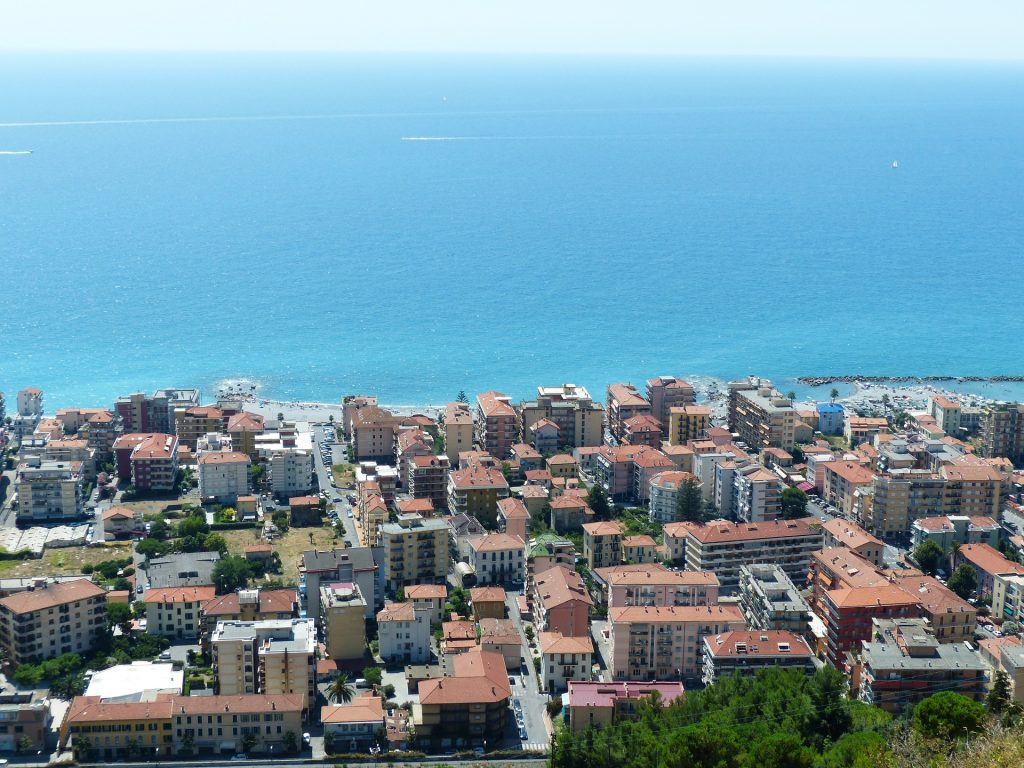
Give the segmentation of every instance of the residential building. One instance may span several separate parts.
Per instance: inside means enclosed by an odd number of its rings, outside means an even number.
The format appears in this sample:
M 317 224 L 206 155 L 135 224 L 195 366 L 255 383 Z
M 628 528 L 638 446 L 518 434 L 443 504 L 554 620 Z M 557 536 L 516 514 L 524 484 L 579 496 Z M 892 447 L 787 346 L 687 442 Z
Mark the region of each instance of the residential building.
M 442 632 L 439 646 L 442 656 L 449 656 L 459 654 L 478 647 L 477 638 L 477 624 L 472 621 L 453 620 L 442 622 Z
M 3 724 L 0 728 L 0 752 L 14 752 L 39 751 L 47 746 L 47 739 L 52 720 L 49 703 L 41 691 L 26 692 L 9 692 L 0 694 L 0 720 Z M 0 419 L 4 418 L 0 410 Z
M 528 537 L 528 529 L 531 517 L 527 508 L 522 499 L 511 497 L 498 500 L 498 530 L 526 541 Z
M 489 391 L 478 395 L 475 431 L 475 444 L 482 450 L 499 459 L 507 458 L 513 445 L 518 442 L 519 428 L 518 417 L 509 397 L 501 392 Z
M 590 570 L 616 565 L 622 562 L 622 540 L 624 532 L 621 524 L 614 521 L 600 521 L 592 523 L 588 523 L 583 526 L 584 548 L 583 556 Z
M 589 728 L 598 728 L 624 720 L 634 720 L 637 702 L 650 700 L 655 692 L 662 707 L 668 707 L 674 701 L 684 695 L 682 682 L 645 682 L 641 681 L 599 682 L 568 681 L 568 705 L 569 729 L 574 735 L 581 733 Z
M 625 606 L 705 606 L 718 604 L 719 583 L 714 573 L 672 570 L 659 563 L 640 565 L 620 565 L 602 568 L 593 572 L 595 580 L 602 588 L 608 609 Z
M 417 664 L 427 662 L 431 656 L 431 610 L 424 608 L 417 608 L 414 603 L 408 601 L 399 603 L 387 603 L 376 616 L 378 632 L 379 656 L 387 663 L 396 662 Z
M 553 436 L 555 443 L 554 449 L 546 452 L 553 453 L 559 449 L 598 446 L 603 443 L 604 410 L 600 403 L 595 403 L 587 389 L 577 385 L 569 383 L 559 386 L 538 386 L 537 400 L 521 402 L 520 407 L 522 426 L 522 439 L 526 442 L 531 442 L 531 436 L 537 449 L 536 440 L 548 447 Z M 542 429 L 535 429 L 544 420 L 550 425 Z
M 355 661 L 363 658 L 366 651 L 365 615 L 367 604 L 355 582 L 335 582 L 321 586 L 319 623 L 318 627 L 327 658 L 337 661 Z
M 401 516 L 398 522 L 386 524 L 380 527 L 381 543 L 384 548 L 385 580 L 387 589 L 390 593 L 408 585 L 427 583 L 443 583 L 448 572 L 448 526 L 441 518 L 424 519 L 418 515 Z
M 609 670 L 614 680 L 665 680 L 699 676 L 702 668 L 702 637 L 745 628 L 739 607 L 731 605 L 717 606 L 622 607 L 609 610 L 610 632 L 610 657 Z
M 223 695 L 192 697 L 176 696 L 171 699 L 174 734 L 175 754 L 238 754 L 247 747 L 251 753 L 286 754 L 290 743 L 288 733 L 296 745 L 301 745 L 302 724 L 308 713 L 309 702 L 297 692 L 295 694 Z
M 138 440 L 133 440 L 128 455 L 128 464 L 131 483 L 139 492 L 166 492 L 174 489 L 178 471 L 178 451 L 179 445 L 177 436 L 158 433 L 151 433 Z M 122 435 L 113 443 L 113 451 L 117 460 L 120 473 L 122 451 L 119 447 L 126 437 L 137 438 L 141 436 L 137 435 Z
M 904 715 L 911 706 L 936 693 L 952 690 L 977 702 L 983 702 L 987 692 L 988 668 L 977 651 L 963 643 L 942 644 L 937 641 L 925 619 L 873 619 L 871 639 L 863 643 L 861 652 L 862 666 L 859 694 L 860 700 L 896 715 Z
M 447 586 L 443 584 L 414 584 L 404 587 L 405 599 L 413 603 L 414 607 L 429 612 L 431 626 L 435 627 L 440 626 L 444 617 L 444 607 L 447 597 Z
M 826 435 L 835 436 L 842 435 L 844 431 L 845 412 L 842 404 L 831 402 L 825 403 L 823 402 L 816 405 L 817 421 L 817 430 Z
M 148 559 L 145 568 L 149 588 L 157 588 L 207 586 L 213 584 L 212 573 L 221 555 L 217 552 L 197 552 L 167 555 L 157 558 Z
M 316 627 L 314 618 L 244 622 L 234 621 L 218 623 L 210 639 L 217 692 L 221 695 L 240 695 L 258 693 L 274 695 L 292 694 L 301 696 L 301 707 L 304 719 L 308 714 L 310 705 L 315 702 Z
M 1016 465 L 1024 464 L 1024 404 L 1000 402 L 984 407 L 981 418 L 981 455 L 988 458 L 1007 457 Z
M 228 417 L 225 431 L 231 437 L 234 450 L 246 453 L 254 462 L 258 457 L 258 451 L 256 441 L 256 436 L 264 432 L 264 417 L 259 414 L 241 411 Z
M 308 493 L 313 489 L 314 461 L 312 448 L 282 447 L 268 452 L 269 456 L 268 464 L 270 485 L 274 494 L 279 497 L 290 497 Z
M 690 442 L 703 439 L 711 425 L 711 407 L 702 405 L 688 405 L 684 406 L 674 407 L 669 409 L 666 435 L 668 443 L 672 445 L 685 446 Z
M 473 415 L 469 405 L 462 402 L 452 402 L 447 404 L 444 421 L 445 451 L 450 464 L 457 464 L 461 452 L 471 450 L 473 446 Z
M 883 417 L 871 417 L 849 416 L 844 419 L 844 436 L 852 448 L 866 442 L 871 443 L 879 434 L 888 431 L 888 420 Z
M 659 554 L 656 541 L 649 535 L 636 535 L 634 536 L 624 536 L 621 541 L 622 555 L 622 562 L 629 564 L 651 564 L 659 561 Z
M 23 418 L 33 418 L 37 420 L 43 415 L 43 391 L 34 387 L 27 387 L 17 392 L 16 396 L 17 416 Z
M 960 404 L 943 396 L 933 396 L 929 398 L 928 407 L 929 412 L 940 429 L 948 435 L 956 437 L 960 434 L 962 408 Z
M 83 481 L 80 462 L 45 461 L 37 457 L 28 457 L 18 465 L 14 483 L 17 498 L 16 519 L 19 524 L 29 525 L 47 522 L 57 522 L 80 519 L 84 514 Z
M 101 514 L 104 535 L 108 540 L 145 534 L 145 525 L 140 511 L 119 505 L 108 508 Z
M 201 607 L 203 645 L 206 646 L 218 623 L 232 621 L 251 622 L 255 621 L 282 620 L 299 617 L 300 609 L 299 595 L 295 589 L 274 589 L 254 588 L 252 589 L 240 589 L 225 595 L 212 597 Z
M 778 476 L 766 469 L 757 465 L 751 465 L 746 467 L 738 468 L 733 477 L 733 505 L 736 516 L 739 520 L 750 523 L 757 523 L 777 519 L 781 511 L 781 490 Z
M 370 749 L 378 746 L 385 730 L 383 702 L 379 696 L 365 695 L 356 697 L 346 704 L 322 706 L 320 720 L 323 726 L 325 744 L 331 744 L 327 752 L 343 752 L 352 754 L 369 753 Z
M 923 574 L 913 569 L 897 569 L 888 573 L 889 581 L 902 589 L 918 601 L 921 611 L 920 616 L 929 622 L 932 634 L 940 644 L 957 643 L 972 641 L 976 630 L 978 612 L 976 607 L 961 598 L 935 578 Z
M 868 529 L 884 539 L 904 535 L 909 529 L 914 518 L 944 515 L 947 511 L 944 502 L 944 480 L 936 474 L 924 469 L 901 469 L 889 470 L 886 474 L 876 476 L 870 490 L 871 503 L 867 514 L 858 516 Z
M 211 586 L 197 586 L 193 587 L 175 587 L 153 588 L 146 590 L 143 598 L 146 608 L 146 633 L 180 640 L 198 640 L 202 628 L 203 606 L 215 597 L 215 588 Z
M 383 601 L 383 572 L 379 573 L 372 550 L 368 547 L 351 547 L 326 550 L 308 550 L 303 553 L 299 574 L 305 576 L 306 592 L 306 616 L 320 616 L 320 588 L 322 583 L 345 582 L 355 582 L 367 604 L 365 618 L 373 618 Z
M 324 503 L 319 496 L 303 496 L 289 497 L 288 502 L 290 517 L 290 523 L 292 527 L 319 527 L 324 515 L 323 509 Z
M 631 457 L 633 469 L 633 480 L 629 496 L 634 502 L 641 504 L 648 504 L 651 479 L 657 475 L 675 468 L 675 463 L 659 450 L 645 446 L 640 446 L 641 450 L 637 452 Z
M 728 428 L 738 435 L 745 444 L 755 451 L 768 447 L 780 447 L 791 452 L 795 443 L 794 435 L 797 419 L 793 403 L 772 387 L 771 381 L 752 378 L 748 380 L 729 382 Z
M 746 563 L 778 564 L 792 580 L 805 578 L 812 553 L 821 548 L 823 539 L 819 521 L 814 517 L 757 523 L 731 523 L 723 520 L 711 521 L 702 524 L 685 522 L 674 523 L 664 526 L 664 536 L 667 553 L 673 562 L 685 564 L 687 570 L 710 571 L 716 574 L 724 591 L 734 591 L 739 587 L 739 567 Z
M 376 396 L 368 395 L 355 395 L 343 397 L 343 405 L 342 428 L 345 435 L 353 438 L 354 426 L 357 412 L 365 407 L 378 407 L 378 400 Z
M 418 738 L 432 746 L 439 746 L 443 739 L 468 739 L 470 743 L 500 743 L 506 729 L 511 693 L 504 661 L 498 653 L 477 649 L 458 654 L 451 659 L 452 674 L 446 677 L 421 680 L 418 685 L 419 706 L 413 708 L 413 724 Z
M 522 586 L 525 578 L 525 543 L 517 537 L 502 533 L 493 533 L 469 540 L 469 564 L 474 568 L 478 585 L 498 585 L 508 587 Z
M 1009 560 L 997 550 L 986 544 L 964 544 L 957 549 L 954 561 L 955 567 L 965 563 L 972 566 L 976 571 L 978 583 L 978 596 L 982 598 L 991 598 L 993 594 L 994 580 L 996 576 L 1007 575 L 1024 574 L 1024 566 Z
M 541 674 L 543 690 L 551 697 L 567 690 L 569 681 L 585 682 L 591 680 L 594 649 L 592 640 L 587 636 L 565 636 L 557 632 L 540 632 L 538 642 L 541 653 Z
M 824 593 L 824 615 L 820 616 L 826 626 L 826 654 L 829 662 L 838 668 L 844 669 L 847 661 L 847 654 L 860 648 L 861 643 L 870 639 L 873 619 L 900 619 L 921 617 L 921 608 L 918 600 L 894 584 L 830 590 Z
M 944 506 L 949 513 L 970 516 L 984 516 L 999 518 L 1003 495 L 1003 475 L 992 465 L 978 461 L 975 457 L 964 456 L 940 467 L 938 472 L 946 482 L 944 488 Z
M 374 404 L 361 407 L 355 410 L 351 422 L 351 442 L 356 462 L 372 462 L 387 464 L 394 461 L 394 441 L 396 431 L 403 421 L 402 417 L 396 416 L 389 411 Z
M 161 697 L 154 701 L 132 701 L 104 700 L 98 696 L 77 696 L 71 702 L 61 728 L 60 745 L 72 750 L 77 759 L 112 761 L 140 755 L 155 758 L 159 755 L 174 755 L 180 743 L 175 741 L 173 726 L 174 696 Z
M 198 460 L 199 490 L 201 498 L 214 499 L 223 504 L 233 504 L 239 496 L 249 494 L 249 470 L 252 462 L 247 454 L 238 452 L 206 452 L 199 455 Z
M 448 456 L 437 456 L 433 454 L 413 456 L 410 462 L 408 480 L 408 493 L 416 499 L 430 500 L 434 509 L 443 510 L 447 505 L 447 485 L 450 468 Z
M 678 498 L 680 489 L 688 482 L 692 483 L 699 488 L 701 483 L 691 472 L 671 470 L 656 474 L 651 479 L 649 485 L 649 512 L 651 520 L 662 524 L 674 522 L 677 518 Z
M 556 533 L 576 533 L 582 531 L 583 527 L 594 519 L 594 514 L 583 498 L 571 495 L 561 495 L 551 499 L 549 503 L 550 511 L 549 525 Z
M 652 417 L 663 425 L 668 425 L 671 408 L 689 406 L 694 404 L 696 400 L 695 389 L 688 381 L 672 376 L 656 376 L 647 381 L 646 389 L 647 399 L 650 404 Z
M 640 414 L 623 422 L 623 443 L 634 445 L 644 445 L 654 448 L 659 448 L 662 442 L 663 428 L 661 423 L 650 414 Z
M 741 565 L 739 574 L 740 608 L 747 627 L 753 630 L 777 630 L 803 634 L 807 632 L 811 617 L 811 608 L 783 568 L 777 565 L 752 563 Z
M 45 443 L 39 456 L 42 461 L 73 462 L 80 462 L 83 479 L 87 482 L 96 482 L 97 475 L 96 451 L 88 445 L 88 441 L 81 438 L 56 439 L 51 436 Z M 22 458 L 27 458 L 31 449 L 26 444 L 35 438 L 25 438 L 21 452 Z M 1 445 L 4 438 L 0 438 Z
M 449 511 L 453 514 L 463 513 L 477 518 L 487 526 L 493 528 L 497 523 L 497 504 L 499 500 L 508 497 L 509 493 L 508 483 L 499 469 L 481 464 L 475 463 L 470 466 L 453 470 L 448 474 L 447 495 L 447 504 Z
M 872 486 L 876 475 L 867 467 L 856 462 L 843 460 L 830 462 L 824 465 L 824 474 L 823 497 L 827 502 L 837 507 L 845 515 L 850 516 L 854 515 L 854 493 L 857 489 Z
M 478 620 L 477 626 L 479 631 L 479 647 L 485 651 L 490 651 L 501 654 L 508 672 L 518 672 L 522 663 L 522 646 L 523 638 L 511 619 L 499 618 L 485 618 Z
M 955 515 L 917 518 L 911 525 L 911 535 L 912 543 L 915 548 L 927 540 L 932 540 L 945 551 L 952 551 L 964 544 L 987 544 L 994 548 L 998 546 L 1000 535 L 1000 527 L 994 518 L 983 516 L 974 516 Z
M 365 546 L 375 546 L 379 543 L 381 527 L 389 520 L 389 511 L 387 503 L 377 490 L 376 483 L 365 483 L 360 487 L 358 501 L 354 512 L 358 535 L 361 543 Z
M 704 635 L 703 640 L 703 657 L 702 682 L 706 685 L 711 685 L 719 679 L 735 674 L 751 675 L 762 669 L 771 668 L 796 669 L 812 675 L 816 669 L 814 652 L 803 635 L 788 630 L 729 630 L 716 636 Z
M 607 391 L 607 422 L 609 430 L 614 438 L 621 443 L 625 437 L 625 422 L 637 415 L 651 415 L 652 411 L 650 403 L 640 395 L 635 386 L 631 384 L 616 383 L 608 386 Z
M 855 552 L 879 568 L 884 567 L 885 544 L 855 523 L 841 518 L 834 518 L 822 523 L 824 538 L 823 547 L 845 547 Z
M 506 614 L 506 593 L 503 588 L 494 586 L 470 588 L 470 602 L 473 613 L 473 618 L 477 621 L 487 618 L 496 619 L 504 619 Z
M 646 500 L 649 482 L 655 474 L 676 468 L 673 462 L 660 451 L 643 445 L 636 446 L 626 444 L 613 447 L 602 446 L 594 456 L 592 473 L 596 482 L 602 484 L 611 501 Z
M 401 490 L 407 490 L 409 486 L 413 457 L 433 457 L 433 438 L 420 428 L 412 428 L 398 431 L 395 440 L 395 452 L 394 461 L 397 471 L 397 488 Z
M 992 615 L 1000 618 L 1004 621 L 1009 620 L 1024 624 L 1024 574 L 1013 573 L 1011 574 L 998 574 L 993 577 L 992 604 L 991 609 Z
M 533 586 L 532 595 L 534 622 L 539 629 L 549 632 L 556 632 L 565 636 L 576 637 L 589 635 L 589 611 L 593 602 L 580 575 L 575 570 L 562 566 L 555 566 L 536 576 Z
M 527 546 L 527 560 L 528 580 L 531 584 L 536 576 L 559 564 L 573 569 L 576 559 L 576 552 L 573 542 L 555 534 L 545 533 L 529 540 Z
M 181 444 L 195 451 L 199 438 L 210 433 L 220 433 L 224 426 L 224 414 L 220 409 L 213 406 L 195 406 L 176 410 L 174 414 L 175 420 L 175 432 Z
M 64 653 L 78 653 L 84 656 L 92 651 L 99 635 L 106 631 L 106 591 L 85 578 L 72 581 L 62 581 L 10 594 L 0 599 L 0 644 L 5 660 L 12 666 L 54 658 Z
M 563 443 L 560 433 L 560 428 L 558 424 L 547 418 L 541 418 L 530 425 L 526 430 L 525 439 L 529 440 L 529 444 L 539 455 L 550 455 L 557 452 Z

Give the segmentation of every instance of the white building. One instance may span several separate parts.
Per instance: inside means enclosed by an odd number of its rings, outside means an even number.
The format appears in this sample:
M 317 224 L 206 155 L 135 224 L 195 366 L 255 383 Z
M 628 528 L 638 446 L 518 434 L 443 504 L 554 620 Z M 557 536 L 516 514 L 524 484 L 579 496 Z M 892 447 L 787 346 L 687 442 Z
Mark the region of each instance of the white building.
M 777 476 L 767 469 L 758 465 L 750 465 L 738 469 L 733 476 L 733 492 L 734 508 L 737 518 L 746 522 L 760 522 L 777 519 L 781 510 L 781 493 Z
M 27 459 L 18 466 L 15 487 L 18 499 L 17 510 L 17 521 L 27 523 L 78 519 L 83 514 L 83 479 L 80 462 L 42 460 L 38 456 Z
M 312 489 L 312 482 L 314 467 L 314 461 L 311 449 L 293 448 L 282 448 L 271 453 L 269 463 L 269 473 L 272 490 L 277 495 L 290 496 L 307 493 Z
M 39 419 L 43 412 L 43 393 L 40 389 L 30 387 L 20 390 L 17 394 L 17 414 L 22 417 Z
M 678 492 L 688 480 L 694 482 L 700 490 L 701 484 L 696 475 L 683 471 L 666 471 L 652 477 L 649 484 L 650 504 L 649 508 L 650 520 L 664 524 L 676 521 L 677 512 Z
M 469 561 L 476 573 L 478 586 L 498 585 L 509 587 L 521 586 L 525 577 L 525 543 L 519 537 L 503 533 L 495 533 L 469 539 Z
M 213 498 L 222 503 L 234 503 L 239 495 L 247 495 L 249 490 L 249 469 L 251 461 L 247 454 L 236 452 L 209 452 L 201 454 L 198 458 L 199 484 L 200 496 L 204 499 Z
M 381 659 L 387 663 L 396 661 L 417 664 L 429 661 L 431 654 L 430 635 L 430 625 L 431 611 L 427 608 L 416 608 L 412 602 L 388 603 L 377 615 L 379 652 Z
M 575 637 L 565 636 L 557 632 L 541 632 L 539 636 L 539 644 L 541 652 L 541 672 L 544 691 L 551 695 L 567 691 L 569 681 L 591 681 L 594 646 L 591 639 L 585 636 Z

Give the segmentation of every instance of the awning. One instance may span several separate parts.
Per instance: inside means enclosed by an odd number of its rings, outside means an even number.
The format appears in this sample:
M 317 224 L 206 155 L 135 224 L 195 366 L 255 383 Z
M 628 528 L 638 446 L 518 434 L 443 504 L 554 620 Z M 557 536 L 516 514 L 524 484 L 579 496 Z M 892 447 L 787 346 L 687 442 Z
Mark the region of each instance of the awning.
M 805 481 L 806 482 L 800 483 L 797 487 L 798 489 L 805 492 L 805 493 L 814 489 L 814 485 L 810 483 Z

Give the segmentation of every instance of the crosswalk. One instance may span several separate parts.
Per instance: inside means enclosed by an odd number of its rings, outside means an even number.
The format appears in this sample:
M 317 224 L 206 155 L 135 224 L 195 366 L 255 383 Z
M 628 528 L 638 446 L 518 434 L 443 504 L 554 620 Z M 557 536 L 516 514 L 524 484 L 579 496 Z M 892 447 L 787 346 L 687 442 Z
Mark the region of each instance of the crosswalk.
M 549 749 L 549 744 L 541 742 L 524 742 L 521 747 L 525 751 L 547 753 Z

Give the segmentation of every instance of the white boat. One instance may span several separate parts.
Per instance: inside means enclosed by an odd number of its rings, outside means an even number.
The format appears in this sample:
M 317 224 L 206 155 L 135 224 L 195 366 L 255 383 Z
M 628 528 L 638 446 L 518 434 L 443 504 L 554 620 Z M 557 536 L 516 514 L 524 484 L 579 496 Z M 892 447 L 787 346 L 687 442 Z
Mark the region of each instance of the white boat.
M 898 161 L 894 160 L 893 162 L 892 160 L 891 168 L 895 169 L 898 168 Z

